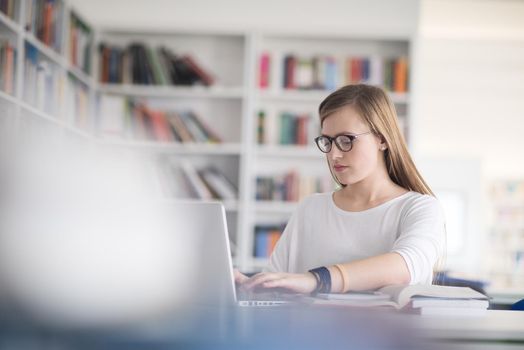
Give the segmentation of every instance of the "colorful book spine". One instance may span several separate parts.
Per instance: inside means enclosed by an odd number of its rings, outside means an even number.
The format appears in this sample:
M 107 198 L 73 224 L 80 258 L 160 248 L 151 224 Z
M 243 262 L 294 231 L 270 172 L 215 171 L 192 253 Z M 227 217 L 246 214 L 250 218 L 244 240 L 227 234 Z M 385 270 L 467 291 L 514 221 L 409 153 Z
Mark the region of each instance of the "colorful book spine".
M 257 176 L 256 183 L 255 199 L 258 201 L 279 201 L 296 202 L 313 193 L 320 193 L 330 191 L 334 189 L 334 183 L 332 179 L 325 177 L 306 176 L 293 171 L 287 173 L 268 176 Z
M 6 15 L 8 17 L 14 20 L 17 18 L 18 14 L 18 9 L 17 5 L 19 2 L 19 0 L 0 0 L 0 11 Z
M 261 145 L 266 143 L 266 134 L 265 127 L 266 119 L 266 115 L 265 111 L 262 110 L 258 112 L 257 119 L 257 142 L 260 146 Z
M 284 89 L 318 89 L 332 91 L 339 87 L 341 83 L 346 84 L 353 84 L 362 83 L 382 86 L 389 91 L 399 93 L 405 93 L 409 90 L 408 83 L 408 77 L 409 65 L 406 57 L 389 58 L 385 58 L 374 55 L 367 57 L 348 57 L 343 60 L 343 65 L 339 66 L 339 62 L 333 57 L 327 56 L 301 57 L 290 54 L 284 56 L 283 65 L 283 70 L 282 85 Z
M 15 86 L 15 80 L 16 56 L 17 52 L 13 44 L 8 40 L 0 39 L 0 89 L 6 93 L 12 95 L 14 94 Z
M 90 63 L 92 40 L 92 31 L 90 27 L 73 12 L 72 12 L 70 17 L 69 40 L 69 48 L 70 62 L 75 66 L 79 68 L 89 75 L 91 68 L 91 61 Z
M 270 57 L 269 53 L 264 53 L 260 55 L 259 66 L 259 86 L 261 89 L 265 89 L 269 87 L 270 81 Z
M 62 109 L 61 108 L 64 104 L 64 87 L 66 83 L 55 64 L 49 61 L 43 56 L 39 52 L 34 46 L 26 42 L 25 50 L 24 69 L 24 100 L 38 109 L 51 115 L 56 116 L 61 116 Z
M 63 1 L 59 0 L 34 0 L 27 3 L 25 28 L 46 45 L 58 52 L 62 51 L 62 33 L 64 9 Z
M 117 136 L 128 137 L 134 139 L 161 142 L 179 142 L 222 143 L 222 138 L 202 118 L 192 111 L 186 111 L 162 110 L 151 108 L 144 103 L 131 100 L 126 100 L 127 108 L 121 109 L 122 103 L 111 99 L 106 98 L 98 100 L 104 102 L 98 104 L 98 115 L 105 117 L 99 119 L 97 130 L 99 135 L 113 137 Z M 103 118 L 107 118 L 109 122 L 105 123 Z
M 196 58 L 188 54 L 180 56 L 175 54 L 169 49 L 165 47 L 161 47 L 154 49 L 142 43 L 133 43 L 126 47 L 123 47 L 101 43 L 99 49 L 100 82 L 105 83 L 131 84 L 146 85 L 193 85 L 197 84 L 208 86 L 215 84 L 215 77 L 198 62 Z
M 259 225 L 255 226 L 255 235 L 254 256 L 258 258 L 264 258 L 269 257 L 272 253 L 282 234 L 285 224 L 279 225 Z
M 264 110 L 258 112 L 257 121 L 257 140 L 258 144 L 298 145 L 305 146 L 310 142 L 309 138 L 311 133 L 311 116 L 307 114 L 303 114 L 288 112 L 282 112 L 275 121 L 274 118 L 268 118 Z M 274 131 L 276 130 L 277 138 L 275 138 Z

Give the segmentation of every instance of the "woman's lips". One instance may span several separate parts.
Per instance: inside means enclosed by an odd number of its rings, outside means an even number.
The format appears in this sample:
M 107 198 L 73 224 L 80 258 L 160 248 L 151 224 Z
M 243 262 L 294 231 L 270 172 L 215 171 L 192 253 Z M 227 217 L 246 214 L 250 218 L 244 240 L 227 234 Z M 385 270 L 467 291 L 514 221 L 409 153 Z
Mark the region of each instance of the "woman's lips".
M 336 165 L 333 167 L 336 172 L 340 172 L 346 169 L 347 168 L 348 168 L 347 166 L 337 165 Z

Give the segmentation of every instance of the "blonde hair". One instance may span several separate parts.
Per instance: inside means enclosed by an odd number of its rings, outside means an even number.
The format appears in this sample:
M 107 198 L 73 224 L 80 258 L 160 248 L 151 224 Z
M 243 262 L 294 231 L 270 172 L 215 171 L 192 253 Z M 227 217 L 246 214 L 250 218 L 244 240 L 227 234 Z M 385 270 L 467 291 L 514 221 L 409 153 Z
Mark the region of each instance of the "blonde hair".
M 343 107 L 352 106 L 367 123 L 374 134 L 382 138 L 388 147 L 384 153 L 386 168 L 391 180 L 403 188 L 423 194 L 434 196 L 433 192 L 424 180 L 417 169 L 408 151 L 407 146 L 398 124 L 396 112 L 393 104 L 386 93 L 381 88 L 364 84 L 356 84 L 342 87 L 335 91 L 325 98 L 319 106 L 319 115 L 322 127 L 324 120 Z M 334 180 L 342 187 L 347 186 L 340 183 L 330 168 Z

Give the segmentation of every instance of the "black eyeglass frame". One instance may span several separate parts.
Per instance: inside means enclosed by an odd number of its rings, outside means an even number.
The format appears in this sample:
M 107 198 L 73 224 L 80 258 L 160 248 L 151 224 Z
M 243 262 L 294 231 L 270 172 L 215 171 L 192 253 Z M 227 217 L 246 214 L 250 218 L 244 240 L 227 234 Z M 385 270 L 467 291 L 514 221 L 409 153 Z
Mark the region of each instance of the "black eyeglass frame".
M 368 131 L 368 132 L 357 134 L 339 134 L 333 137 L 332 137 L 325 135 L 321 135 L 317 137 L 314 139 L 315 143 L 319 149 L 322 153 L 329 153 L 332 149 L 333 141 L 338 149 L 343 152 L 347 152 L 351 151 L 353 147 L 353 143 L 359 136 L 368 134 L 372 133 L 372 131 Z M 350 145 L 348 150 L 342 149 L 342 148 L 337 140 L 340 136 L 348 137 L 350 141 Z M 330 141 L 330 145 L 328 150 L 324 151 L 319 144 L 319 141 L 324 138 Z

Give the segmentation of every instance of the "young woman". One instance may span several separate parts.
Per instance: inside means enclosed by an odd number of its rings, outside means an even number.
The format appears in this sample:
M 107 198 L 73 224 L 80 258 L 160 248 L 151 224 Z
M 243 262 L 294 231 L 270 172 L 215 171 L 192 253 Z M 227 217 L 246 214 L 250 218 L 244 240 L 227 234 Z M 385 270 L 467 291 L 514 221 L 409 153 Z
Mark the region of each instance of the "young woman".
M 360 84 L 345 86 L 329 95 L 320 105 L 321 135 L 315 139 L 317 146 L 326 156 L 329 168 L 340 189 L 331 193 L 316 194 L 304 199 L 292 216 L 270 259 L 267 271 L 248 278 L 235 270 L 235 279 L 244 289 L 263 288 L 282 288 L 298 293 L 355 291 L 373 289 L 392 284 L 431 284 L 434 265 L 442 255 L 445 238 L 445 226 L 443 214 L 439 203 L 415 167 L 399 128 L 394 106 L 384 91 L 377 87 Z

